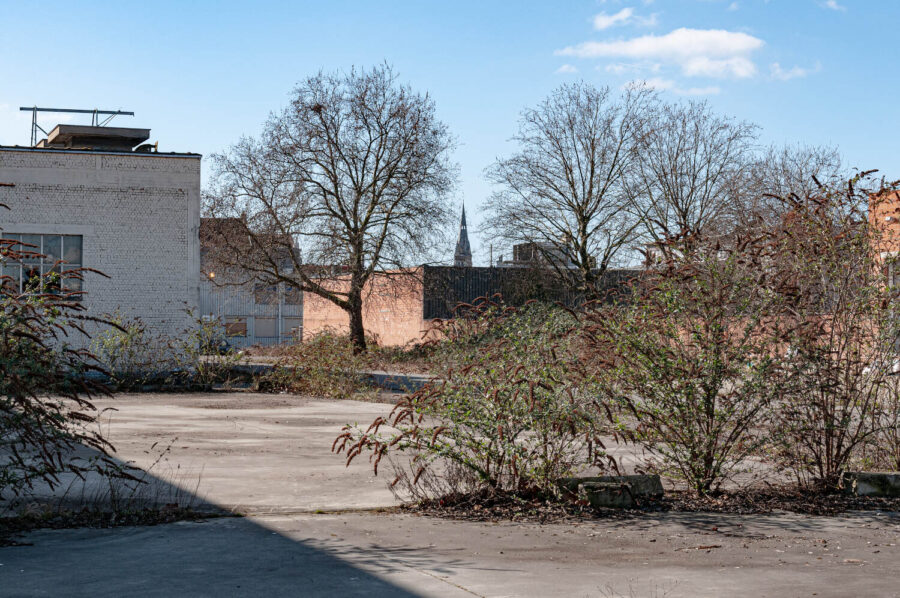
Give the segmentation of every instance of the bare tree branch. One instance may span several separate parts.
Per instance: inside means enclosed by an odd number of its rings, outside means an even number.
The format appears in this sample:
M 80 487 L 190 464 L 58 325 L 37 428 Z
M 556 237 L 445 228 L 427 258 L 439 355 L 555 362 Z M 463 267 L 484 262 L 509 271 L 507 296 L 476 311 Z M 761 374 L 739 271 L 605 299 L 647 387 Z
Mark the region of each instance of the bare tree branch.
M 532 242 L 560 278 L 574 290 L 590 293 L 596 281 L 633 239 L 638 222 L 629 210 L 622 177 L 636 158 L 635 147 L 644 117 L 656 98 L 649 89 L 641 87 L 630 88 L 620 97 L 614 97 L 608 88 L 597 88 L 585 83 L 561 86 L 538 106 L 523 113 L 518 132 L 512 139 L 520 145 L 518 152 L 507 158 L 498 159 L 487 171 L 488 179 L 500 188 L 491 197 L 484 228 L 495 237 L 509 242 Z
M 446 126 L 436 118 L 433 100 L 399 84 L 391 66 L 384 65 L 368 71 L 355 69 L 346 74 L 319 73 L 300 83 L 288 108 L 271 116 L 259 140 L 243 139 L 225 154 L 215 155 L 213 181 L 205 206 L 212 217 L 239 219 L 240 225 L 220 227 L 215 240 L 217 262 L 226 268 L 243 271 L 262 281 L 282 282 L 300 291 L 312 292 L 348 311 L 355 350 L 366 350 L 362 316 L 362 292 L 373 275 L 427 261 L 439 245 L 450 219 L 449 195 L 456 181 L 456 169 L 448 157 L 454 144 Z

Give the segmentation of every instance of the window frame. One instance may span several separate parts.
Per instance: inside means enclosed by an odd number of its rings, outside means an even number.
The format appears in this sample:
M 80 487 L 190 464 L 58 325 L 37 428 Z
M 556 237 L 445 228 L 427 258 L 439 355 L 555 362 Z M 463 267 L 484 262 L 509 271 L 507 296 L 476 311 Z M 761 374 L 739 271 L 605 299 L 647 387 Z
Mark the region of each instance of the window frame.
M 43 280 L 46 274 L 56 271 L 60 273 L 84 268 L 84 234 L 77 234 L 50 232 L 12 232 L 0 231 L 0 238 L 17 242 L 13 247 L 15 251 L 39 254 L 15 261 L 7 259 L 0 260 L 2 267 L 2 274 L 8 276 L 16 282 L 15 292 L 21 294 L 32 292 L 28 285 L 37 275 Z M 40 288 L 39 293 L 83 292 L 82 280 L 72 278 L 67 280 L 65 286 L 54 289 Z M 77 239 L 78 255 L 80 259 L 78 263 L 65 261 L 66 254 L 69 250 L 67 246 L 67 238 L 72 242 Z M 59 239 L 58 257 L 51 254 L 48 258 L 45 249 L 45 239 Z M 27 280 L 25 276 L 27 270 L 36 270 Z M 71 299 L 81 300 L 82 294 L 76 294 Z M 27 242 L 29 246 L 22 245 Z

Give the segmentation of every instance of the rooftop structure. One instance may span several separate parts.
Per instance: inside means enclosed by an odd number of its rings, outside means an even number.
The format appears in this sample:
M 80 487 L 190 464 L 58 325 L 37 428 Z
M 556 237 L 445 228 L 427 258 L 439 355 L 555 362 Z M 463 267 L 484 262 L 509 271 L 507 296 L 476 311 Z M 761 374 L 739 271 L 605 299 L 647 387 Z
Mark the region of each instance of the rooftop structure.
M 39 141 L 34 147 L 38 148 L 83 149 L 117 151 L 131 151 L 150 137 L 150 129 L 138 128 L 109 127 L 59 124 L 46 136 L 48 137 Z
M 32 112 L 31 135 L 30 147 L 36 149 L 52 149 L 93 151 L 157 153 L 157 144 L 143 144 L 150 138 L 150 129 L 125 127 L 111 127 L 106 125 L 118 115 L 134 116 L 133 112 L 121 111 L 35 107 L 21 107 L 20 111 Z M 38 122 L 38 113 L 54 113 L 79 114 L 91 114 L 91 125 L 67 124 L 59 124 L 48 132 Z M 40 139 L 41 134 L 47 136 Z
M 497 267 L 510 268 L 522 267 L 531 268 L 544 268 L 554 266 L 558 268 L 572 268 L 574 265 L 567 251 L 549 242 L 527 242 L 513 245 L 513 260 L 504 260 L 502 254 L 496 264 Z

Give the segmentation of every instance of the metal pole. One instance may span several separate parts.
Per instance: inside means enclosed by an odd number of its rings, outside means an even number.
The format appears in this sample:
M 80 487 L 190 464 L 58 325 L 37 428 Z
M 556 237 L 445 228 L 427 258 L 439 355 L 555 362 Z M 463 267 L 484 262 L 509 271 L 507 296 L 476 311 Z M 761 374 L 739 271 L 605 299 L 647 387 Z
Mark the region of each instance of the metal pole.
M 115 111 L 92 109 L 66 109 L 54 108 L 38 107 L 20 107 L 20 111 L 34 111 L 43 112 L 66 113 L 90 114 L 94 113 L 108 115 L 123 115 L 134 116 L 135 113 L 130 111 Z
M 283 341 L 283 308 L 282 308 L 284 300 L 284 283 L 278 283 L 278 320 L 276 332 L 278 336 L 278 345 Z

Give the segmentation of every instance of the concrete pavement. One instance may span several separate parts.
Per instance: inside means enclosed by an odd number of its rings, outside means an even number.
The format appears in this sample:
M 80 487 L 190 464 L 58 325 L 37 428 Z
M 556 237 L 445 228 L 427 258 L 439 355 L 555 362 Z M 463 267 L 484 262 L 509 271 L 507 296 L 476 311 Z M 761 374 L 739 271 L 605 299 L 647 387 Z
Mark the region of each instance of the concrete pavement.
M 367 422 L 390 409 L 390 405 L 239 393 L 203 395 L 133 395 L 100 403 L 114 408 L 108 428 L 121 456 L 149 468 L 158 458 L 160 446 L 170 446 L 164 461 L 152 467 L 162 486 L 176 485 L 185 493 L 194 489 L 211 502 L 250 514 L 246 517 L 131 528 L 37 531 L 22 538 L 32 545 L 0 548 L 0 596 L 606 596 L 900 596 L 900 523 L 896 515 L 867 513 L 837 517 L 808 517 L 791 514 L 748 516 L 673 513 L 549 525 L 450 521 L 406 514 L 359 511 L 319 514 L 318 510 L 362 509 L 396 504 L 383 478 L 373 478 L 365 460 L 346 469 L 342 459 L 330 453 L 331 444 L 342 423 Z
M 115 447 L 117 457 L 152 473 L 152 482 L 162 490 L 148 489 L 147 494 L 159 494 L 165 504 L 170 486 L 183 492 L 192 492 L 218 506 L 242 513 L 297 512 L 324 509 L 351 509 L 384 507 L 399 504 L 385 484 L 386 473 L 376 479 L 365 457 L 347 468 L 343 457 L 331 453 L 331 447 L 342 426 L 347 423 L 368 424 L 379 415 L 388 415 L 391 404 L 324 400 L 296 396 L 249 393 L 145 394 L 124 395 L 95 401 L 98 408 L 106 409 L 103 428 Z M 82 481 L 72 478 L 69 495 L 80 497 Z M 98 479 L 89 479 L 87 486 L 104 483 Z
M 491 524 L 451 521 L 405 515 L 350 513 L 335 515 L 272 515 L 110 530 L 39 531 L 28 536 L 33 545 L 0 549 L 0 596 L 373 596 L 580 596 L 689 597 L 900 596 L 900 537 L 896 521 L 886 516 L 810 518 L 787 515 L 756 517 L 677 514 L 573 524 Z

